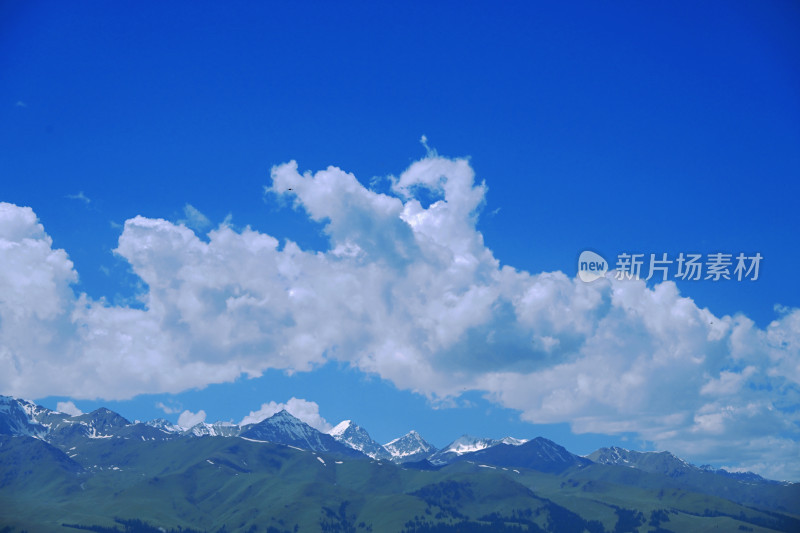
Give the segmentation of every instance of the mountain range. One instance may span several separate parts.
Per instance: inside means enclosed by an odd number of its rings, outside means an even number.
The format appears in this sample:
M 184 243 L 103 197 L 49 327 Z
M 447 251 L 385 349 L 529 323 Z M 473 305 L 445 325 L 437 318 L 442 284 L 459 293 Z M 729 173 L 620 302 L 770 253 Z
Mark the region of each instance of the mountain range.
M 0 531 L 30 530 L 65 531 L 64 524 L 102 531 L 128 531 L 132 520 L 141 520 L 144 527 L 214 530 L 244 526 L 258 532 L 266 515 L 283 519 L 262 528 L 268 531 L 301 530 L 350 531 L 363 530 L 388 531 L 513 530 L 546 531 L 639 531 L 647 521 L 653 531 L 669 531 L 665 523 L 735 526 L 744 531 L 800 531 L 800 484 L 767 480 L 753 473 L 733 473 L 705 466 L 694 466 L 667 452 L 643 452 L 604 447 L 583 458 L 545 438 L 496 440 L 463 435 L 439 451 L 414 430 L 381 446 L 362 428 L 348 419 L 324 434 L 283 410 L 255 424 L 203 423 L 185 429 L 162 419 L 135 423 L 105 408 L 73 417 L 20 399 L 0 395 Z M 295 488 L 294 497 L 262 494 L 267 500 L 254 500 L 260 490 L 252 481 Z M 284 509 L 303 504 L 320 514 L 310 523 L 296 520 Z M 104 512 L 91 511 L 93 498 L 109 498 L 116 503 Z M 150 502 L 158 493 L 167 498 L 172 510 Z M 216 509 L 224 514 L 208 517 L 204 508 Z M 246 511 L 258 501 L 260 512 Z M 61 502 L 50 508 L 42 502 Z

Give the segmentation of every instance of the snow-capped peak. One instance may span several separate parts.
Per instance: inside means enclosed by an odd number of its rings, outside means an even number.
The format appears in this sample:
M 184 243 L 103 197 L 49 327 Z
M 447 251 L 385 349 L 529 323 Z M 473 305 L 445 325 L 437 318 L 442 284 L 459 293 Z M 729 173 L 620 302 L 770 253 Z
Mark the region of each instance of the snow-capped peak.
M 306 450 L 337 453 L 354 456 L 363 456 L 358 452 L 339 442 L 333 437 L 314 428 L 290 414 L 285 410 L 283 410 L 256 424 L 245 426 L 239 436 L 246 439 L 274 442 L 291 446 Z
M 183 431 L 184 434 L 191 434 L 195 436 L 222 436 L 224 437 L 235 436 L 239 434 L 240 430 L 239 426 L 230 422 L 220 421 L 210 424 L 212 423 L 201 422 Z
M 344 420 L 328 432 L 333 438 L 349 447 L 362 453 L 374 459 L 390 459 L 391 455 L 384 447 L 372 439 L 366 430 L 362 428 L 350 420 Z
M 413 442 L 424 441 L 418 432 L 413 429 L 406 434 L 400 437 L 395 439 L 384 445 L 385 446 L 391 446 L 397 443 Z
M 442 450 L 442 452 L 452 452 L 459 455 L 476 451 L 500 444 L 506 444 L 516 446 L 523 444 L 528 440 L 510 437 L 506 437 L 502 439 L 477 438 L 464 434 Z
M 349 428 L 353 425 L 352 420 L 344 420 L 338 424 L 328 432 L 331 436 L 336 437 L 341 436 Z
M 473 437 L 465 434 L 460 437 L 441 450 L 432 455 L 428 460 L 434 464 L 446 464 L 458 457 L 465 454 L 475 452 L 501 444 L 505 444 L 514 446 L 518 446 L 527 442 L 526 440 L 507 437 L 499 440 L 495 439 Z
M 393 460 L 401 462 L 410 461 L 415 461 L 425 459 L 437 450 L 422 438 L 416 431 L 412 430 L 407 434 L 384 445 L 384 447 L 392 456 Z
M 145 422 L 146 425 L 163 431 L 171 433 L 180 432 L 181 428 L 173 424 L 167 420 L 162 418 L 158 418 Z
M 451 452 L 460 455 L 484 449 L 497 443 L 497 441 L 491 439 L 474 437 L 464 434 L 442 450 L 444 452 Z

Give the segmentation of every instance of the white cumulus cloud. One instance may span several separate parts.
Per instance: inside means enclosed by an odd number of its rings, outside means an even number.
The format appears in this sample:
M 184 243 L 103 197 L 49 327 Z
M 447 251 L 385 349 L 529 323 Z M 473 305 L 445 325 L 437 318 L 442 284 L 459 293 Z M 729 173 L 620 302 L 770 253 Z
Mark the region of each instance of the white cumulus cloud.
M 203 410 L 201 410 L 196 413 L 194 413 L 188 410 L 184 410 L 179 416 L 178 421 L 178 426 L 185 428 L 190 428 L 205 421 L 206 417 L 206 412 Z
M 315 402 L 292 397 L 285 403 L 277 403 L 273 401 L 262 404 L 260 408 L 256 411 L 252 411 L 246 416 L 242 420 L 239 425 L 255 424 L 262 421 L 283 410 L 309 425 L 322 432 L 328 432 L 333 426 L 326 421 L 319 413 L 319 405 Z
M 116 250 L 147 288 L 141 308 L 113 306 L 72 291 L 78 276 L 64 251 L 56 248 L 30 208 L 0 203 L 0 391 L 25 397 L 55 395 L 125 399 L 141 393 L 176 392 L 273 370 L 308 371 L 330 360 L 340 361 L 443 403 L 467 391 L 480 391 L 493 402 L 520 411 L 522 419 L 537 423 L 569 422 L 574 432 L 633 433 L 653 445 L 704 462 L 726 463 L 773 476 L 800 479 L 800 417 L 794 407 L 800 402 L 800 309 L 779 308 L 774 322 L 761 329 L 744 315 L 718 316 L 681 295 L 672 281 L 648 287 L 643 282 L 602 279 L 588 285 L 561 272 L 531 273 L 500 264 L 475 227 L 488 187 L 477 180 L 468 162 L 430 155 L 390 179 L 390 193 L 380 194 L 362 185 L 355 176 L 337 168 L 301 173 L 294 162 L 273 167 L 267 194 L 290 200 L 295 208 L 323 226 L 330 243 L 328 250 L 307 250 L 248 228 L 238 232 L 224 222 L 201 239 L 187 225 L 138 216 L 126 221 Z M 250 416 L 257 418 L 282 404 L 266 404 Z M 425 207 L 416 196 L 438 199 Z
M 71 416 L 78 416 L 84 413 L 71 401 L 67 401 L 65 402 L 57 402 L 56 410 L 63 413 L 67 414 Z

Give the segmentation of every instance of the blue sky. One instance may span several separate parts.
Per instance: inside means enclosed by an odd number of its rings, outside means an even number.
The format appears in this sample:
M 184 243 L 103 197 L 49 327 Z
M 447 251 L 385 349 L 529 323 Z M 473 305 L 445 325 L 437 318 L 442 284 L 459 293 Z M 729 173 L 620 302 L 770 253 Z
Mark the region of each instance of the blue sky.
M 387 7 L 370 3 L 108 3 L 6 2 L 0 8 L 0 201 L 7 203 L 1 237 L 6 240 L 0 303 L 0 392 L 39 400 L 48 407 L 71 399 L 84 412 L 105 404 L 131 419 L 205 412 L 207 420 L 235 420 L 294 398 L 330 425 L 351 417 L 383 443 L 414 428 L 439 447 L 465 432 L 495 437 L 544 435 L 581 454 L 603 445 L 672 450 L 690 460 L 800 479 L 798 413 L 800 290 L 795 209 L 800 173 L 800 9 L 790 2 L 677 4 L 511 3 L 504 5 L 447 2 Z M 619 253 L 759 253 L 763 256 L 758 281 L 681 281 L 671 285 L 575 281 L 579 253 L 591 248 L 613 263 Z M 413 226 L 409 212 L 416 197 L 428 221 Z M 271 256 L 257 248 L 271 237 L 277 240 Z M 250 310 L 232 312 L 231 297 Z

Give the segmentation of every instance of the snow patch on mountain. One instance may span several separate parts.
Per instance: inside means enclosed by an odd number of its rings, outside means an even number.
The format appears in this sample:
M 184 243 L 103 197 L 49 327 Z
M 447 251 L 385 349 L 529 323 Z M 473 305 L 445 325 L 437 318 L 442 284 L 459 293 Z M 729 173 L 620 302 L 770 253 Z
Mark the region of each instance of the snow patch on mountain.
M 342 436 L 351 426 L 353 424 L 351 420 L 344 420 L 338 424 L 327 433 L 334 437 Z
M 460 437 L 441 450 L 430 456 L 428 460 L 433 464 L 438 465 L 447 464 L 457 457 L 469 453 L 475 452 L 495 446 L 499 444 L 506 444 L 514 446 L 518 446 L 527 442 L 527 440 L 510 437 L 506 437 L 502 439 L 479 438 L 471 436 L 465 434 Z
M 37 418 L 45 418 L 44 416 L 46 409 L 25 400 L 20 400 L 6 396 L 0 396 L 0 434 L 29 436 L 36 438 L 43 438 L 48 432 L 48 427 L 40 422 Z
M 167 420 L 162 418 L 159 418 L 145 422 L 145 425 L 169 433 L 179 433 L 183 430 L 181 428 L 173 424 Z
M 213 423 L 201 422 L 183 431 L 184 435 L 202 436 L 225 437 L 237 436 L 241 430 L 239 426 L 230 422 L 217 422 Z

